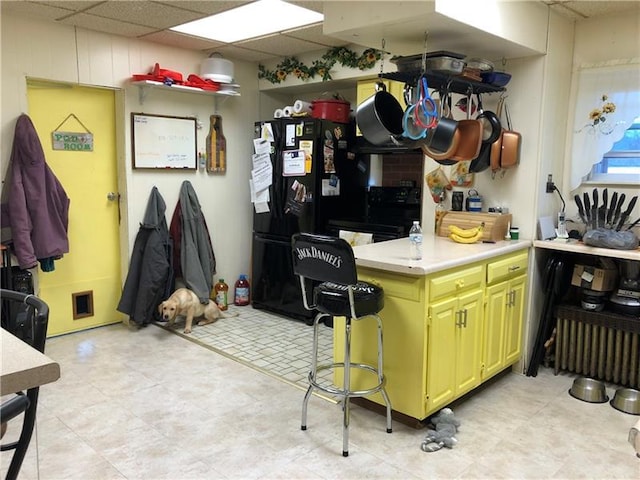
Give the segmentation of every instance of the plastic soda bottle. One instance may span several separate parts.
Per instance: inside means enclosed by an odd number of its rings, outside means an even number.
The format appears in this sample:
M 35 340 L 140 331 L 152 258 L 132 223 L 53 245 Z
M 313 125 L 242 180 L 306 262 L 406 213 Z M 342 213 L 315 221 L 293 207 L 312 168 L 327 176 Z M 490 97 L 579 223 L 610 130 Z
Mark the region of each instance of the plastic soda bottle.
M 250 297 L 250 287 L 249 283 L 245 274 L 241 274 L 239 278 L 235 283 L 234 296 L 234 304 L 237 306 L 244 306 L 249 305 Z
M 410 247 L 410 259 L 415 260 L 422 260 L 422 248 L 423 236 L 419 221 L 413 221 L 413 224 L 411 228 L 409 233 Z
M 225 283 L 223 278 L 220 278 L 218 282 L 214 286 L 215 297 L 215 301 L 219 308 L 224 311 L 228 309 L 228 290 L 229 288 L 227 284 Z

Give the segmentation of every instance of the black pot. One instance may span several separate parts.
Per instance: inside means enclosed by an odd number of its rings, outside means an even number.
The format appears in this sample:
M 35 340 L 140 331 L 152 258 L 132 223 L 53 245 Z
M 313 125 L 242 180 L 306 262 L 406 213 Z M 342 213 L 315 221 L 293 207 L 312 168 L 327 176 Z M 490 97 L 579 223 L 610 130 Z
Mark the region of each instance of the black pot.
M 390 141 L 394 143 L 399 144 L 403 142 L 403 127 L 402 123 L 404 111 L 396 98 L 386 91 L 386 87 L 381 83 L 377 83 L 377 92 L 359 105 L 356 112 L 356 121 L 359 128 L 366 140 L 376 145 L 388 144 Z
M 478 106 L 478 116 L 475 118 L 482 123 L 483 129 L 482 138 L 483 144 L 491 144 L 497 141 L 501 134 L 502 127 L 498 116 L 493 112 L 483 110 L 480 94 L 477 94 Z
M 489 168 L 490 166 L 491 143 L 485 143 L 483 142 L 481 147 L 480 152 L 476 158 L 472 160 L 469 167 L 469 171 L 472 173 L 478 173 L 483 171 Z

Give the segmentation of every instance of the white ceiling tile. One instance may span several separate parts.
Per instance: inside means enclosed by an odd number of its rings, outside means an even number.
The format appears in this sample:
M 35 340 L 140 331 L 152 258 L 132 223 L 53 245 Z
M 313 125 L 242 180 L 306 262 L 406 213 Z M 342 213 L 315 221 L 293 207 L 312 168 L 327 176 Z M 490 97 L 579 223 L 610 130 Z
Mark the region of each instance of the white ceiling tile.
M 277 58 L 281 56 L 280 52 L 267 52 L 257 51 L 232 45 L 228 45 L 206 52 L 209 54 L 215 52 L 221 53 L 224 58 L 241 60 L 251 62 L 257 62 Z
M 73 13 L 73 10 L 31 2 L 2 1 L 0 4 L 2 12 L 16 13 L 27 16 L 53 20 L 67 16 Z
M 38 3 L 76 11 L 81 11 L 101 3 L 104 3 L 99 0 L 89 1 L 60 0 L 46 1 L 36 2 Z
M 235 45 L 242 47 L 264 52 L 278 52 L 278 56 L 288 56 L 297 55 L 305 52 L 322 49 L 322 45 L 301 40 L 297 38 L 279 35 L 276 34 L 252 40 L 248 40 L 240 42 L 236 42 Z
M 282 32 L 282 36 L 290 37 L 306 41 L 315 43 L 320 45 L 332 47 L 345 45 L 345 41 L 337 38 L 324 35 L 322 24 L 318 24 L 310 27 L 303 27 Z
M 210 15 L 236 8 L 245 4 L 250 3 L 250 1 L 228 1 L 214 0 L 216 1 L 206 0 L 157 0 L 156 3 L 166 4 L 185 9 Z
M 212 40 L 209 40 L 198 37 L 191 36 L 168 30 L 162 30 L 164 31 L 154 32 L 140 37 L 141 39 L 153 42 L 191 50 L 205 50 L 219 47 L 226 44 Z
M 91 8 L 85 12 L 94 15 L 159 29 L 167 28 L 201 18 L 202 14 L 164 4 L 148 1 L 108 1 Z
M 91 30 L 130 37 L 138 37 L 153 32 L 153 28 L 137 25 L 131 23 L 119 22 L 115 20 L 82 13 L 79 13 L 58 22 L 65 24 L 73 25 Z

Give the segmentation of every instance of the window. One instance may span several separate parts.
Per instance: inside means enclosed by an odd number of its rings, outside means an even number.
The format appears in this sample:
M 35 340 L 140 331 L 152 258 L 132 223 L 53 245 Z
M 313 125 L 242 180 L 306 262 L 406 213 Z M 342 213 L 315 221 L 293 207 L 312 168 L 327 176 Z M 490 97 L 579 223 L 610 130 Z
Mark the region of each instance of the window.
M 617 142 L 613 146 L 610 151 L 604 154 L 601 161 L 593 166 L 589 180 L 607 183 L 627 183 L 632 182 L 637 184 L 640 180 L 640 117 L 637 117 L 634 121 L 630 128 L 626 130 L 624 136 Z

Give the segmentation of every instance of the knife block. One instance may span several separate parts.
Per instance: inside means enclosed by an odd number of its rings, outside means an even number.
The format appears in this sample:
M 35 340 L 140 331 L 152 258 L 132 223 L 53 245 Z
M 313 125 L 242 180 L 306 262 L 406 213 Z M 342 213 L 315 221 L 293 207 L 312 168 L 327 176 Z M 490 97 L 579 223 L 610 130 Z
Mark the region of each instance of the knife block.
M 512 218 L 511 214 L 490 213 L 478 212 L 467 212 L 449 211 L 444 214 L 437 230 L 437 235 L 440 236 L 448 237 L 449 233 L 449 226 L 454 225 L 460 228 L 465 229 L 474 228 L 484 222 L 484 227 L 482 241 L 494 243 L 498 241 L 505 240 Z

